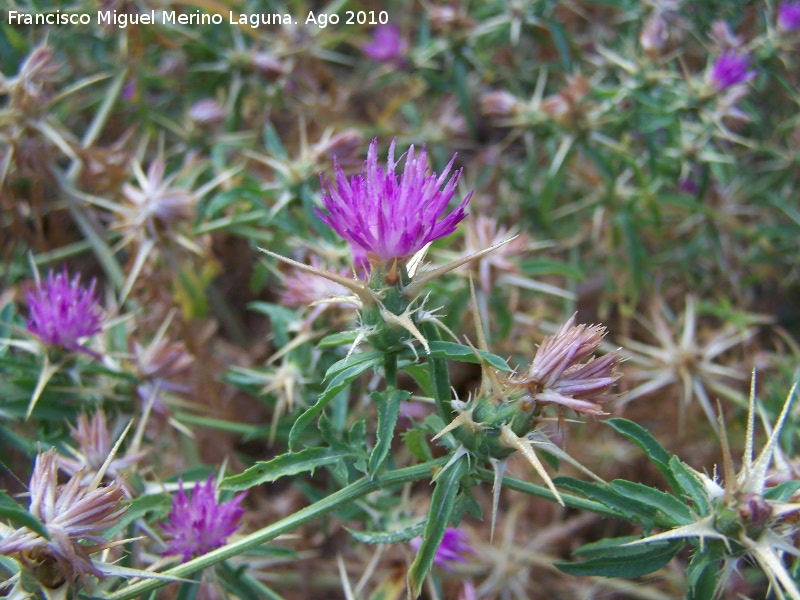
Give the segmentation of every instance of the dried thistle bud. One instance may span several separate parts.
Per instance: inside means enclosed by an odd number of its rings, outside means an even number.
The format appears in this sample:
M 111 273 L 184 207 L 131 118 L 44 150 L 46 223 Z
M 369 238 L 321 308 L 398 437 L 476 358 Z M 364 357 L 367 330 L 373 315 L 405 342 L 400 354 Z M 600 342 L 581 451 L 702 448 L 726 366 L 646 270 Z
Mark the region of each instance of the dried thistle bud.
M 104 465 L 114 445 L 107 423 L 105 412 L 101 409 L 96 412 L 91 419 L 84 413 L 77 418 L 77 427 L 70 426 L 71 435 L 77 444 L 75 449 L 69 448 L 74 458 L 69 458 L 57 455 L 57 463 L 60 469 L 71 476 L 81 473 L 83 477 L 82 483 L 88 484 Z M 136 463 L 146 454 L 142 452 L 131 452 L 126 456 L 114 459 L 106 466 L 104 481 L 108 483 L 118 477 L 121 471 Z
M 49 587 L 54 587 L 64 581 L 74 583 L 77 578 L 83 575 L 102 577 L 102 573 L 94 564 L 89 555 L 114 545 L 102 537 L 106 530 L 115 525 L 128 507 L 123 504 L 124 496 L 120 485 L 116 482 L 104 487 L 83 484 L 83 471 L 76 472 L 66 485 L 57 485 L 58 472 L 57 457 L 55 448 L 37 456 L 29 485 L 30 501 L 29 512 L 40 520 L 46 529 L 50 540 L 25 527 L 13 531 L 0 541 L 0 554 L 13 556 L 39 576 L 46 576 L 48 581 L 40 580 Z
M 540 404 L 554 404 L 568 407 L 579 413 L 598 415 L 605 414 L 602 409 L 603 405 L 612 398 L 611 387 L 620 376 L 616 368 L 620 360 L 615 351 L 598 358 L 591 356 L 599 347 L 606 331 L 601 325 L 573 325 L 573 316 L 560 329 L 555 335 L 545 338 L 538 349 L 526 376 L 511 380 L 512 384 L 524 387 L 533 400 Z
M 485 93 L 481 99 L 481 113 L 486 116 L 492 118 L 509 118 L 518 114 L 522 104 L 514 95 L 507 91 L 502 90 Z
M 274 55 L 267 52 L 255 52 L 250 57 L 250 65 L 260 74 L 269 81 L 275 81 L 288 72 L 286 65 Z
M 362 145 L 364 140 L 364 136 L 359 130 L 353 129 L 347 129 L 333 135 L 325 135 L 315 144 L 310 149 L 311 162 L 318 164 L 331 159 L 335 157 L 338 163 L 346 165 L 355 163 L 358 152 Z
M 202 126 L 208 126 L 218 124 L 224 121 L 227 116 L 225 108 L 215 99 L 211 98 L 196 101 L 190 108 L 188 112 L 188 117 L 195 125 Z
M 439 33 L 446 33 L 460 29 L 472 29 L 477 23 L 461 8 L 456 8 L 452 6 L 438 5 L 430 7 L 428 11 L 428 19 L 433 30 Z
M 50 89 L 63 78 L 64 72 L 63 65 L 55 61 L 52 48 L 43 44 L 34 48 L 21 65 L 16 77 L 9 79 L 4 79 L 0 74 L 0 95 L 6 94 L 10 96 L 9 106 L 26 114 L 31 114 L 44 108 L 50 98 Z
M 589 82 L 583 75 L 576 75 L 567 77 L 567 85 L 556 94 L 545 97 L 541 104 L 541 110 L 560 124 L 572 124 L 579 121 L 581 116 L 581 105 L 585 98 L 591 90 Z
M 143 227 L 153 236 L 157 236 L 160 229 L 167 228 L 179 220 L 186 220 L 192 217 L 197 197 L 191 191 L 172 185 L 175 175 L 164 178 L 165 162 L 159 158 L 150 163 L 146 176 L 136 164 L 135 171 L 139 187 L 126 183 L 121 190 L 131 205 L 126 211 L 118 228 L 131 230 L 131 234 L 139 236 Z
M 658 57 L 662 52 L 666 46 L 669 39 L 669 25 L 664 15 L 659 11 L 654 11 L 648 18 L 639 36 L 639 41 L 645 53 L 652 58 Z

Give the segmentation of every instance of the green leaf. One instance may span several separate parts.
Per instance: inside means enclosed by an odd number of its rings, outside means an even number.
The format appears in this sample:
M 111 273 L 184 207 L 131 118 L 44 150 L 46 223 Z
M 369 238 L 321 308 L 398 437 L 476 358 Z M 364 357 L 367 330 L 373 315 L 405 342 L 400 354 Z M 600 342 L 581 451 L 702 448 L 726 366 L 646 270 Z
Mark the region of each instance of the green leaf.
M 695 511 L 702 516 L 706 516 L 709 512 L 708 492 L 705 487 L 691 471 L 674 455 L 670 460 L 670 470 L 678 486 L 678 492 L 688 497 L 694 503 Z
M 407 391 L 391 388 L 381 392 L 372 392 L 371 397 L 378 407 L 378 419 L 376 435 L 376 444 L 370 453 L 367 470 L 369 476 L 374 477 L 382 467 L 389 453 L 393 439 L 401 402 L 408 399 L 411 393 Z
M 701 600 L 714 597 L 714 593 L 717 587 L 717 583 L 720 572 L 720 561 L 718 555 L 706 547 L 705 551 L 696 550 L 686 570 L 686 578 L 689 589 L 687 595 L 687 600 Z
M 553 565 L 565 573 L 578 576 L 599 576 L 629 578 L 634 578 L 654 572 L 668 563 L 684 544 L 682 540 L 659 541 L 631 546 L 624 545 L 638 538 L 625 537 L 602 540 L 579 548 L 574 554 L 591 557 L 581 562 L 557 562 Z
M 383 352 L 376 350 L 366 352 L 354 353 L 347 357 L 336 362 L 329 367 L 325 374 L 324 381 L 330 380 L 339 374 L 363 363 L 368 363 L 371 365 L 383 365 Z
M 277 132 L 271 123 L 268 121 L 265 125 L 263 131 L 263 137 L 264 143 L 268 151 L 279 158 L 284 159 L 288 158 L 288 155 L 283 145 Z
M 16 501 L 5 493 L 4 491 L 0 490 L 0 516 L 8 520 L 12 526 L 21 527 L 25 527 L 38 534 L 48 540 L 51 539 L 49 533 L 43 523 L 37 517 L 21 507 Z
M 484 361 L 490 366 L 500 371 L 507 372 L 513 371 L 508 365 L 505 360 L 498 356 L 482 350 L 474 350 L 468 346 L 463 345 L 451 342 L 437 341 L 433 341 L 429 344 L 431 351 L 431 355 L 435 358 L 446 359 L 477 364 L 481 364 L 478 358 L 475 354 L 476 351 Z
M 405 431 L 402 437 L 404 443 L 406 447 L 412 454 L 416 458 L 421 461 L 427 461 L 432 459 L 433 457 L 430 447 L 427 442 L 427 437 L 425 432 L 420 429 L 415 428 Z
M 429 397 L 433 397 L 434 393 L 433 385 L 429 368 L 423 364 L 409 364 L 402 367 L 404 371 L 410 375 L 420 387 L 425 395 Z
M 688 524 L 694 521 L 691 511 L 684 503 L 672 495 L 642 484 L 623 480 L 614 480 L 609 484 L 612 488 L 629 498 L 645 503 L 659 510 L 669 519 L 669 523 L 658 523 L 663 526 L 671 527 Z
M 242 565 L 234 567 L 229 561 L 223 561 L 217 566 L 216 573 L 223 584 L 227 593 L 225 597 L 235 597 L 241 600 L 283 600 L 280 595 L 258 581 L 248 573 L 248 565 Z M 200 586 L 193 586 L 197 588 Z
M 788 502 L 793 495 L 800 489 L 800 481 L 795 480 L 784 482 L 768 490 L 764 494 L 764 498 L 781 502 Z
M 651 528 L 656 512 L 654 508 L 643 502 L 630 498 L 608 486 L 567 477 L 559 477 L 554 480 L 554 484 L 559 488 L 580 494 L 589 499 L 597 501 L 618 513 L 620 517 L 629 520 L 635 520 L 641 523 L 647 528 Z
M 408 582 L 410 597 L 415 598 L 420 595 L 423 583 L 432 567 L 435 556 L 446 530 L 450 523 L 450 518 L 453 511 L 460 488 L 460 481 L 467 472 L 468 468 L 467 457 L 462 457 L 439 474 L 431 499 L 430 506 L 420 547 L 408 573 Z
M 291 429 L 289 436 L 289 447 L 293 448 L 297 444 L 299 437 L 316 417 L 339 392 L 352 383 L 357 377 L 370 368 L 374 368 L 382 364 L 382 355 L 378 353 L 370 353 L 373 355 L 365 359 L 352 361 L 350 365 L 344 368 L 337 367 L 339 364 L 347 361 L 340 361 L 331 366 L 325 377 L 330 376 L 332 370 L 336 367 L 336 375 L 332 377 L 326 389 L 319 397 L 317 402 L 298 417 Z
M 621 434 L 639 446 L 645 453 L 654 465 L 662 474 L 666 479 L 673 491 L 679 492 L 680 490 L 669 466 L 671 456 L 667 450 L 644 428 L 636 423 L 623 418 L 611 418 L 603 422 L 609 425 Z
M 275 481 L 280 478 L 306 472 L 313 472 L 316 468 L 329 465 L 341 460 L 354 458 L 358 456 L 358 452 L 341 449 L 314 447 L 295 452 L 290 452 L 279 456 L 269 461 L 260 461 L 240 474 L 225 478 L 222 482 L 221 488 L 236 491 L 246 490 L 262 483 Z
M 371 544 L 388 544 L 408 542 L 412 539 L 422 535 L 425 527 L 425 520 L 416 524 L 403 528 L 390 531 L 381 532 L 369 531 L 358 531 L 345 527 L 346 530 L 359 542 Z
M 333 334 L 323 337 L 317 344 L 317 348 L 330 348 L 342 346 L 351 346 L 355 341 L 358 335 L 358 331 L 353 330 Z

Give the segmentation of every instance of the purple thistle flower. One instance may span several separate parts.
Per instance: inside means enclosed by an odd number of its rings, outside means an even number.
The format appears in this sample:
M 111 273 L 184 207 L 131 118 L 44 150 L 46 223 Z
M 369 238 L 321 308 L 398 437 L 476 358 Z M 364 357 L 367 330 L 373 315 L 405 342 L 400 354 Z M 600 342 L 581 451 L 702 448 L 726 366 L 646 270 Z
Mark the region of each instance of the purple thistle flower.
M 96 280 L 92 279 L 87 289 L 80 284 L 80 275 L 76 275 L 70 282 L 65 266 L 60 274 L 55 274 L 50 270 L 47 280 L 25 291 L 30 313 L 27 323 L 28 330 L 38 336 L 43 343 L 60 347 L 73 351 L 78 350 L 91 354 L 89 350 L 78 343 L 80 339 L 92 336 L 101 331 L 103 312 L 99 305 L 95 292 Z
M 747 82 L 756 75 L 756 70 L 748 70 L 750 65 L 749 58 L 745 56 L 729 52 L 723 54 L 718 58 L 713 67 L 710 76 L 711 83 L 717 90 L 725 90 L 735 85 Z
M 430 242 L 454 233 L 458 223 L 466 217 L 465 208 L 472 195 L 468 194 L 456 209 L 440 220 L 455 192 L 462 170 L 458 170 L 447 180 L 455 159 L 454 155 L 440 176 L 433 172 L 429 174 L 425 147 L 415 156 L 413 144 L 408 150 L 403 171 L 398 180 L 395 170 L 399 162 L 394 159 L 396 139 L 390 144 L 386 169 L 377 165 L 377 140 L 373 139 L 360 174 L 354 175 L 348 180 L 341 166 L 334 160 L 336 176 L 336 190 L 328 179 L 321 178 L 323 204 L 329 213 L 314 209 L 318 217 L 351 244 L 354 254 L 365 253 L 370 260 L 379 259 L 388 262 L 395 259 L 404 261 Z
M 241 493 L 228 502 L 218 503 L 216 499 L 216 487 L 211 474 L 203 486 L 198 480 L 195 484 L 191 499 L 187 498 L 183 485 L 183 481 L 179 479 L 179 490 L 173 497 L 173 506 L 167 522 L 162 525 L 163 529 L 172 535 L 173 539 L 167 542 L 164 555 L 181 555 L 184 563 L 194 555 L 199 556 L 224 545 L 227 539 L 239 526 L 238 522 L 244 514 L 244 509 L 239 505 L 247 492 Z
M 373 37 L 370 43 L 362 45 L 362 49 L 366 55 L 377 62 L 400 65 L 404 64 L 404 55 L 408 48 L 408 41 L 402 37 L 399 27 L 396 24 L 378 25 L 373 31 Z
M 777 18 L 778 27 L 781 31 L 790 32 L 800 29 L 800 2 L 796 1 L 792 2 L 782 2 L 778 10 L 778 20 Z
M 450 563 L 462 563 L 467 561 L 466 555 L 474 552 L 468 541 L 468 536 L 462 531 L 456 528 L 448 527 L 445 531 L 443 538 L 434 558 L 434 564 L 448 571 L 454 571 Z M 414 551 L 418 552 L 422 542 L 420 538 L 415 538 L 409 542 Z

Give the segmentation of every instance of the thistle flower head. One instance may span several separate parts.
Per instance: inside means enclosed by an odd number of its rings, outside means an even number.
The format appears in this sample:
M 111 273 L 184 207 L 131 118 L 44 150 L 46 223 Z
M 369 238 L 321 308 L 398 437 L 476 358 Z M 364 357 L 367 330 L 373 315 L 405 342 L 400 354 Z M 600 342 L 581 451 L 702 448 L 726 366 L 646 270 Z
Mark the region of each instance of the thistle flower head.
M 99 488 L 97 484 L 83 484 L 83 471 L 79 471 L 63 486 L 57 485 L 58 469 L 56 451 L 52 449 L 37 456 L 29 485 L 30 499 L 29 512 L 43 523 L 50 540 L 25 527 L 15 530 L 0 540 L 0 554 L 15 556 L 24 564 L 35 566 L 50 565 L 56 567 L 53 583 L 58 583 L 66 579 L 74 582 L 78 576 L 87 574 L 102 576 L 101 572 L 94 564 L 89 555 L 112 545 L 101 536 L 108 529 L 117 523 L 119 518 L 128 508 L 122 504 L 124 496 L 120 486 L 117 482 Z
M 130 339 L 128 345 L 133 361 L 134 372 L 141 381 L 137 386 L 137 392 L 141 400 L 145 403 L 153 401 L 152 407 L 157 413 L 165 414 L 169 411 L 162 399 L 162 392 L 173 392 L 184 393 L 189 390 L 189 386 L 179 380 L 194 368 L 195 357 L 188 352 L 184 342 L 171 342 L 167 336 L 167 331 L 172 321 L 173 313 L 170 313 L 160 326 L 156 334 L 145 346 Z
M 514 384 L 524 386 L 533 400 L 540 404 L 555 404 L 571 408 L 576 412 L 598 415 L 603 414 L 602 405 L 613 397 L 609 389 L 620 376 L 616 369 L 619 359 L 616 352 L 611 352 L 599 358 L 592 357 L 582 362 L 598 349 L 605 334 L 605 328 L 599 325 L 573 325 L 573 316 L 559 330 L 555 335 L 545 338 L 538 349 L 526 376 L 512 380 Z
M 786 32 L 796 31 L 800 29 L 800 1 L 788 1 L 781 3 L 778 9 L 778 17 L 777 22 L 779 30 Z
M 209 126 L 218 124 L 224 121 L 228 114 L 225 108 L 215 98 L 204 98 L 196 102 L 189 108 L 188 117 L 195 125 L 202 126 Z
M 40 45 L 35 47 L 23 62 L 16 77 L 12 78 L 5 78 L 0 73 L 0 95 L 10 95 L 9 106 L 29 115 L 39 113 L 49 102 L 52 88 L 65 76 L 63 66 L 56 61 L 51 47 L 44 45 Z
M 756 70 L 750 70 L 750 61 L 748 57 L 734 52 L 726 52 L 719 56 L 715 62 L 709 74 L 709 81 L 712 87 L 719 91 L 726 90 L 736 85 L 745 83 L 756 76 Z
M 167 228 L 175 222 L 191 218 L 197 198 L 195 194 L 186 189 L 173 186 L 175 175 L 164 178 L 166 166 L 162 158 L 157 158 L 150 164 L 146 176 L 138 163 L 134 163 L 134 170 L 139 188 L 127 183 L 123 185 L 122 192 L 131 205 L 124 210 L 118 227 L 137 234 L 144 227 L 155 237 L 159 227 Z
M 362 45 L 362 49 L 367 56 L 378 62 L 397 65 L 402 65 L 405 59 L 404 56 L 408 49 L 408 41 L 401 35 L 400 28 L 395 24 L 378 25 L 373 31 L 372 42 Z
M 225 544 L 228 536 L 235 532 L 244 513 L 244 509 L 240 505 L 246 493 L 239 494 L 228 502 L 218 503 L 216 489 L 212 473 L 204 484 L 196 482 L 191 498 L 187 497 L 181 479 L 178 491 L 173 497 L 173 508 L 163 529 L 174 537 L 168 542 L 164 555 L 181 555 L 184 562 L 195 556 L 204 554 Z
M 99 305 L 95 292 L 96 280 L 91 281 L 88 288 L 82 287 L 79 274 L 70 281 L 65 267 L 61 273 L 55 274 L 50 270 L 47 280 L 25 291 L 30 313 L 27 323 L 28 330 L 39 337 L 44 344 L 62 347 L 67 350 L 90 352 L 79 343 L 81 339 L 95 335 L 102 330 L 103 312 Z
M 367 158 L 359 174 L 348 179 L 339 164 L 335 160 L 336 186 L 321 177 L 323 203 L 328 212 L 316 209 L 317 216 L 351 244 L 355 252 L 362 251 L 372 261 L 405 261 L 428 243 L 453 233 L 458 223 L 466 217 L 465 208 L 472 194 L 468 194 L 458 207 L 443 218 L 461 175 L 461 169 L 447 180 L 455 159 L 455 154 L 441 174 L 429 173 L 425 147 L 417 155 L 412 145 L 405 155 L 405 167 L 399 178 L 395 171 L 401 159 L 395 160 L 396 139 L 390 144 L 386 168 L 378 167 L 377 140 L 373 139 L 370 145 Z
M 57 462 L 60 469 L 71 476 L 75 475 L 80 472 L 83 476 L 83 482 L 88 484 L 101 469 L 105 466 L 106 481 L 115 479 L 121 471 L 134 464 L 144 456 L 146 452 L 131 452 L 126 456 L 113 459 L 107 466 L 105 463 L 113 448 L 113 441 L 108 428 L 105 412 L 100 408 L 90 419 L 85 413 L 80 415 L 77 420 L 77 427 L 70 426 L 72 436 L 77 444 L 77 448 L 68 448 L 74 458 L 69 458 L 58 455 Z
M 465 532 L 457 528 L 449 527 L 445 530 L 443 539 L 436 552 L 434 559 L 434 564 L 448 571 L 454 571 L 452 563 L 462 563 L 467 561 L 467 555 L 475 552 L 473 548 L 469 545 L 469 539 Z M 411 539 L 410 545 L 415 552 L 418 552 L 422 542 L 420 538 Z

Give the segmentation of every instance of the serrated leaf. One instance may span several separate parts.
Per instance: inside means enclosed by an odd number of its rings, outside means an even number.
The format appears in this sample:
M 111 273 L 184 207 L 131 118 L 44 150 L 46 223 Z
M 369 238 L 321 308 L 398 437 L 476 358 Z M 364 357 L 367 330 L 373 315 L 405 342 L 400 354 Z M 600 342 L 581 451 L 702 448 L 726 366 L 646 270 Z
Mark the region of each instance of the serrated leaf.
M 411 393 L 407 391 L 391 388 L 381 392 L 372 392 L 371 397 L 378 407 L 378 418 L 376 434 L 376 443 L 370 454 L 367 466 L 368 475 L 373 478 L 382 467 L 389 453 L 394 436 L 394 432 L 400 409 L 400 403 L 410 397 Z
M 475 354 L 476 351 L 484 361 L 490 366 L 500 371 L 507 372 L 513 371 L 508 365 L 505 360 L 498 356 L 482 350 L 474 350 L 468 346 L 463 345 L 451 342 L 437 341 L 433 341 L 429 343 L 431 354 L 434 358 L 445 359 L 476 364 L 481 364 L 478 358 Z
M 336 395 L 366 370 L 376 367 L 382 363 L 382 356 L 378 354 L 366 360 L 358 361 L 343 370 L 338 370 L 335 376 L 330 380 L 326 389 L 319 397 L 317 402 L 300 415 L 293 425 L 289 435 L 289 447 L 293 448 L 297 443 L 299 437 L 302 433 Z M 331 372 L 329 368 L 328 375 Z
M 262 483 L 275 481 L 280 478 L 306 472 L 311 472 L 320 467 L 329 465 L 341 460 L 356 458 L 359 453 L 343 449 L 324 448 L 316 447 L 294 452 L 286 453 L 266 462 L 262 461 L 257 463 L 240 474 L 225 478 L 222 482 L 221 488 L 236 491 L 246 490 Z
M 448 467 L 440 474 L 431 497 L 430 506 L 420 547 L 408 573 L 408 578 L 409 593 L 413 599 L 420 595 L 423 583 L 431 569 L 438 549 L 443 539 L 446 528 L 450 525 L 450 520 L 460 488 L 460 480 L 467 472 L 468 466 L 466 457 L 462 457 L 453 464 Z
M 622 546 L 619 541 L 630 542 L 630 537 L 607 540 L 603 540 L 604 546 L 591 548 L 582 547 L 576 553 L 588 553 L 595 557 L 579 562 L 557 562 L 553 565 L 560 570 L 571 575 L 582 576 L 599 576 L 629 578 L 634 578 L 651 573 L 661 568 L 668 563 L 684 544 L 681 540 L 655 542 L 634 546 Z M 635 549 L 639 551 L 630 552 Z
M 713 597 L 717 586 L 717 582 L 720 569 L 720 563 L 719 558 L 714 552 L 706 551 L 702 552 L 698 549 L 694 554 L 686 570 L 686 578 L 689 589 L 687 595 L 687 600 L 702 600 Z
M 358 531 L 345 527 L 345 528 L 353 537 L 357 541 L 370 544 L 390 544 L 407 542 L 414 538 L 421 536 L 424 530 L 425 522 L 422 521 L 416 524 L 403 528 L 390 531 L 381 532 L 371 531 Z
M 688 524 L 694 521 L 691 511 L 684 503 L 672 495 L 642 484 L 623 480 L 615 480 L 610 483 L 612 488 L 629 498 L 642 502 L 660 510 L 672 522 L 661 524 L 671 527 Z

